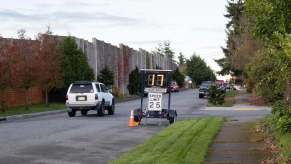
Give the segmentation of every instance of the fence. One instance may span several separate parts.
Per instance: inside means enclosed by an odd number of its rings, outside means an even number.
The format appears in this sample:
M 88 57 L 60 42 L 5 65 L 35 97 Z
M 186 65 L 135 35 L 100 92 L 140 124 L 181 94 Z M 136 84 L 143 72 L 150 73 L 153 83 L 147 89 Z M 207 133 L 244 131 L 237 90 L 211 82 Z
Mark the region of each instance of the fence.
M 96 77 L 100 72 L 103 69 L 107 66 L 114 74 L 114 78 L 115 84 L 120 90 L 124 94 L 128 94 L 127 86 L 129 82 L 128 79 L 130 73 L 136 66 L 141 69 L 152 69 L 157 67 L 165 69 L 176 69 L 176 64 L 172 60 L 164 56 L 148 52 L 142 49 L 136 50 L 120 43 L 119 47 L 110 44 L 103 41 L 98 40 L 94 37 L 91 42 L 83 39 L 75 38 L 75 40 L 79 47 L 83 50 L 87 57 L 89 65 L 90 65 L 94 72 Z

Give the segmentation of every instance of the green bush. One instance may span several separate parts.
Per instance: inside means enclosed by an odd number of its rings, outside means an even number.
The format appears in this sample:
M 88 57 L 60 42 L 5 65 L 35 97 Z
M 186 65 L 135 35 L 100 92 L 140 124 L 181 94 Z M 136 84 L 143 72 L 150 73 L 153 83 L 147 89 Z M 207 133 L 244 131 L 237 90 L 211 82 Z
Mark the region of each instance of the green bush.
M 288 107 L 288 105 L 282 100 L 278 100 L 280 101 L 277 101 L 273 104 L 272 109 L 272 114 L 277 115 L 279 115 L 279 117 L 283 116 L 286 112 L 286 110 Z
M 291 115 L 285 115 L 281 117 L 278 119 L 276 126 L 277 124 L 276 128 L 282 133 L 284 133 L 291 132 L 291 117 L 290 117 Z
M 291 107 L 288 106 L 286 102 L 282 101 L 278 101 L 273 105 L 272 110 L 272 117 L 271 124 L 273 127 L 274 128 L 282 133 L 284 133 L 291 132 Z
M 216 86 L 211 86 L 209 89 L 209 100 L 208 98 L 209 103 L 213 104 L 214 105 L 220 105 L 224 104 L 225 93 Z

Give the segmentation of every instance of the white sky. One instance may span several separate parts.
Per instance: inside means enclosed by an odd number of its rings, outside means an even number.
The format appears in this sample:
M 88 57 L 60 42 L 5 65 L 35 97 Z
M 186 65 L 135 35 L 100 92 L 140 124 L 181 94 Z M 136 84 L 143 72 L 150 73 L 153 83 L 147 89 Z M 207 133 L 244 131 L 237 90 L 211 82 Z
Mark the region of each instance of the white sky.
M 116 45 L 123 43 L 135 48 L 142 48 L 150 51 L 155 49 L 159 42 L 166 40 L 171 41 L 172 47 L 176 53 L 183 52 L 186 57 L 190 57 L 194 52 L 198 54 L 215 70 L 219 70 L 219 66 L 212 60 L 224 57 L 220 47 L 225 45 L 226 36 L 225 31 L 225 25 L 227 21 L 223 16 L 226 12 L 225 6 L 227 2 L 226 0 L 41 0 L 43 1 L 35 0 L 0 0 L 0 34 L 4 37 L 16 37 L 18 29 L 22 28 L 26 29 L 28 35 L 33 38 L 38 32 L 44 32 L 47 25 L 50 25 L 54 34 L 59 35 L 71 35 L 89 40 L 95 37 L 100 40 Z

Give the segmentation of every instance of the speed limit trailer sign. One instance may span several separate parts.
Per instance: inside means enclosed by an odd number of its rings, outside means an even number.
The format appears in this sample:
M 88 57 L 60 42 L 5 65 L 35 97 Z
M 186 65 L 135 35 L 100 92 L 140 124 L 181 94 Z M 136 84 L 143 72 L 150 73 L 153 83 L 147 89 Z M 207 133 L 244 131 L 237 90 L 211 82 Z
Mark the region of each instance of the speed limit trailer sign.
M 148 96 L 148 110 L 151 111 L 162 111 L 162 93 L 149 93 Z
M 172 80 L 171 75 L 172 77 L 172 70 L 145 69 L 141 69 L 140 72 L 140 79 L 141 93 L 140 98 L 141 96 L 141 101 L 140 108 L 135 110 L 134 111 L 134 118 L 136 122 L 141 122 L 142 118 L 152 118 L 165 119 L 169 120 L 170 124 L 174 123 L 177 118 L 177 114 L 176 110 L 172 109 L 171 108 L 171 92 L 168 92 L 168 96 L 167 103 L 162 103 L 163 99 L 163 94 L 166 94 L 170 89 L 170 85 Z M 144 96 L 146 92 L 148 96 L 147 106 L 146 104 L 144 107 Z

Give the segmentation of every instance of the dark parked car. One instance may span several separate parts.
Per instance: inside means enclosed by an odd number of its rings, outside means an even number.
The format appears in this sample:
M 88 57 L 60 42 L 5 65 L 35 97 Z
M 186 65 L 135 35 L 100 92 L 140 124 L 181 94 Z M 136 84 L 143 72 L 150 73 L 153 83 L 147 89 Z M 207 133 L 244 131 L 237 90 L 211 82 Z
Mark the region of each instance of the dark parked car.
M 171 84 L 170 89 L 171 87 L 171 92 L 179 92 L 179 87 L 177 83 L 178 82 L 173 81 Z
M 167 89 L 167 93 L 172 92 L 179 92 L 179 87 L 177 83 L 178 82 L 172 81 L 169 88 Z
M 208 96 L 208 94 L 210 86 L 214 85 L 214 82 L 210 81 L 203 81 L 200 86 L 199 89 L 199 98 L 203 98 Z

